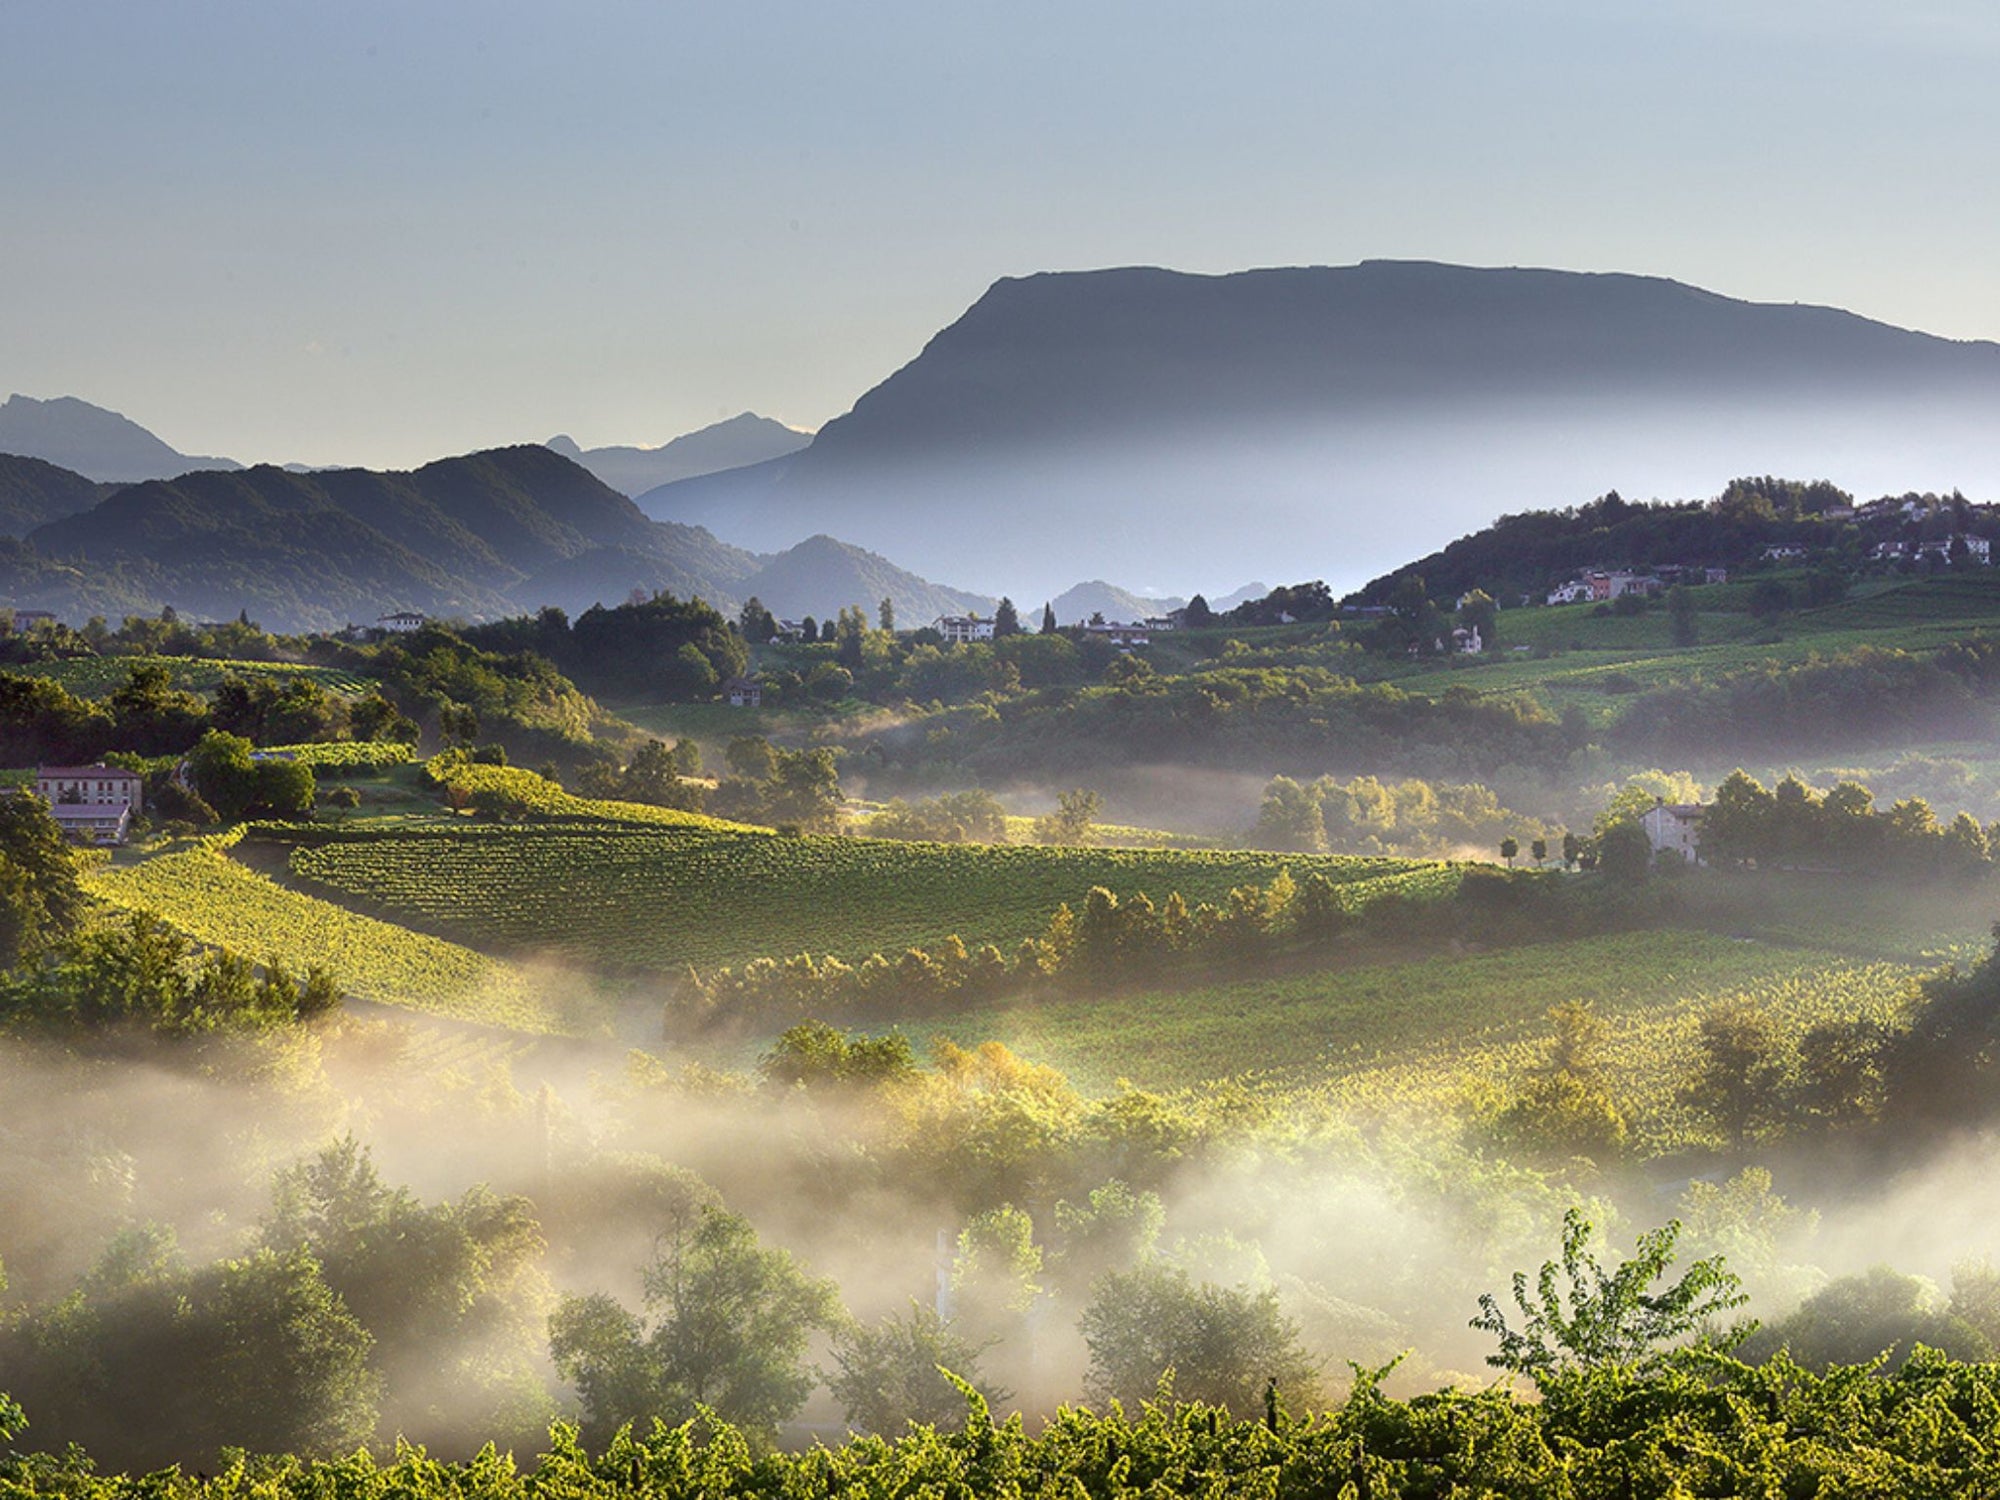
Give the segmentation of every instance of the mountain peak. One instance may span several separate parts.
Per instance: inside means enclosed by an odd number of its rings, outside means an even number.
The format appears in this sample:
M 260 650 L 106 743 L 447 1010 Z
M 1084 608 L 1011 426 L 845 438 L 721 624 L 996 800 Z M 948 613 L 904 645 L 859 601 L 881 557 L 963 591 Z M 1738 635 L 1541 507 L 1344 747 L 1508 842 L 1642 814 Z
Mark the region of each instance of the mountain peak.
M 68 395 L 42 400 L 17 393 L 0 405 L 0 451 L 41 459 L 100 482 L 126 482 L 171 478 L 200 469 L 236 469 L 242 466 L 226 458 L 182 454 L 142 426 L 121 414 Z
M 622 445 L 583 450 L 566 433 L 550 439 L 545 446 L 586 467 L 608 485 L 632 497 L 661 485 L 756 464 L 797 452 L 811 442 L 811 435 L 755 413 L 746 411 L 655 447 Z

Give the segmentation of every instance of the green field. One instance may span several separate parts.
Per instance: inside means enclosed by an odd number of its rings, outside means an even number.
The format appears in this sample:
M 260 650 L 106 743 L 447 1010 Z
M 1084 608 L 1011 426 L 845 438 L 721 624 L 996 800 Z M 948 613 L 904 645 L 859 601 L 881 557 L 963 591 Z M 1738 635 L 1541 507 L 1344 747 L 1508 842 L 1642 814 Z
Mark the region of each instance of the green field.
M 1507 610 L 1500 617 L 1498 649 L 1480 657 L 1392 666 L 1386 675 L 1407 691 L 1434 692 L 1457 686 L 1481 693 L 1527 692 L 1558 713 L 1574 703 L 1599 725 L 1617 717 L 1626 695 L 1768 664 L 1794 664 L 1862 646 L 1928 655 L 1983 627 L 2000 628 L 2000 576 L 1971 575 L 1928 579 L 1875 580 L 1857 587 L 1850 597 L 1832 605 L 1787 613 L 1767 625 L 1738 610 L 1703 610 L 1698 614 L 1699 644 L 1675 648 L 1665 607 L 1657 602 L 1639 616 L 1598 615 L 1590 604 Z M 1697 600 L 1726 590 L 1695 589 Z
M 1830 951 L 1666 930 L 1539 944 L 1462 958 L 1444 957 L 1325 973 L 1111 997 L 988 1007 L 905 1028 L 919 1043 L 941 1034 L 963 1043 L 992 1039 L 1061 1070 L 1087 1091 L 1102 1092 L 1122 1079 L 1152 1090 L 1190 1089 L 1226 1076 L 1244 1078 L 1304 1105 L 1461 1123 L 1481 1097 L 1536 1064 L 1549 1029 L 1545 1012 L 1565 1000 L 1590 1002 L 1611 1024 L 1607 1061 L 1642 1135 L 1661 1147 L 1676 1142 L 1686 1130 L 1671 1093 L 1692 1062 L 1699 1016 L 1715 1002 L 1741 997 L 1797 1032 L 1820 1020 L 1893 1017 L 1920 969 L 1906 964 L 1860 961 Z
M 461 946 L 377 920 L 277 884 L 229 855 L 218 840 L 205 840 L 136 862 L 95 865 L 86 871 L 83 882 L 90 894 L 118 909 L 148 910 L 199 943 L 231 948 L 256 962 L 274 956 L 294 970 L 317 964 L 331 970 L 346 992 L 364 1000 L 525 1031 L 565 1030 L 563 1020 L 514 965 Z
M 151 656 L 106 656 L 42 662 L 7 669 L 17 673 L 54 679 L 76 695 L 87 699 L 106 699 L 125 683 L 133 667 L 141 665 L 164 667 L 174 688 L 200 694 L 208 693 L 227 676 L 286 679 L 304 676 L 332 691 L 355 694 L 367 690 L 367 680 L 353 673 L 329 667 L 292 663 Z
M 1317 869 L 1342 882 L 1419 868 L 1406 862 L 1253 853 L 910 844 L 834 837 L 783 838 L 764 833 L 601 825 L 508 825 L 468 823 L 408 827 L 299 846 L 291 855 L 291 873 L 327 894 L 495 952 L 557 954 L 613 970 L 706 967 L 809 951 L 856 959 L 958 935 L 970 944 L 990 941 L 1009 947 L 1041 932 L 1058 903 L 1080 903 L 1092 885 L 1162 898 L 1177 890 L 1191 902 L 1220 899 L 1233 887 Z

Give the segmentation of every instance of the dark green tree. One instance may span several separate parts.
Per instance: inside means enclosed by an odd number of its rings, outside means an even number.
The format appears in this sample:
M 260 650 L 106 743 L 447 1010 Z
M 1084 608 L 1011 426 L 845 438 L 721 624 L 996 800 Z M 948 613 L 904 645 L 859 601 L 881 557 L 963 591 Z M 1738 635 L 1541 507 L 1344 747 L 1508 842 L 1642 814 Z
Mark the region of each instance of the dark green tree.
M 1006 1401 L 1010 1393 L 992 1385 L 981 1386 L 977 1364 L 987 1345 L 974 1342 L 930 1308 L 912 1300 L 907 1314 L 886 1316 L 872 1325 L 850 1324 L 835 1335 L 832 1352 L 835 1366 L 826 1381 L 854 1430 L 893 1437 L 909 1424 L 924 1424 L 943 1430 L 965 1419 L 967 1397 L 950 1376 L 974 1385 L 988 1403 Z
M 1692 593 L 1686 585 L 1678 583 L 1668 591 L 1666 598 L 1673 644 L 1684 647 L 1695 645 L 1699 638 L 1698 617 Z
M 1772 1021 L 1745 1001 L 1718 1005 L 1701 1019 L 1699 1057 L 1680 1091 L 1681 1101 L 1706 1116 L 1725 1136 L 1738 1154 L 1757 1131 L 1780 1114 L 1783 1102 L 1784 1066 L 1779 1036 Z
M 584 1404 L 586 1440 L 602 1444 L 622 1423 L 658 1417 L 671 1425 L 690 1419 L 702 1405 L 728 1420 L 768 1436 L 801 1408 L 815 1381 L 804 1359 L 812 1332 L 838 1325 L 840 1306 L 832 1283 L 809 1276 L 786 1251 L 762 1247 L 747 1219 L 717 1208 L 705 1207 L 676 1219 L 644 1277 L 646 1317 L 635 1316 L 607 1296 L 565 1297 L 551 1319 L 551 1350 L 559 1373 L 575 1384 Z
M 1270 1381 L 1294 1407 L 1308 1408 L 1318 1400 L 1318 1370 L 1299 1344 L 1298 1328 L 1281 1313 L 1275 1291 L 1197 1282 L 1180 1268 L 1152 1264 L 1101 1276 L 1079 1326 L 1091 1354 L 1087 1388 L 1095 1401 L 1117 1400 L 1132 1408 L 1155 1395 L 1162 1377 L 1171 1371 L 1177 1398 L 1222 1406 L 1243 1415 L 1259 1410 Z

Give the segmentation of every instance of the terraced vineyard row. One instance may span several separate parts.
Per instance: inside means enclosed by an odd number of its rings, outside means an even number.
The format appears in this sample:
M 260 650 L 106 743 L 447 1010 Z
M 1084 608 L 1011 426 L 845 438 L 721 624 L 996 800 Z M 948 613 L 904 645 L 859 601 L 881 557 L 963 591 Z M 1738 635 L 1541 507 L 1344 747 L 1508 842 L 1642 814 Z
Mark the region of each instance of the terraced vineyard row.
M 1161 898 L 1178 889 L 1190 903 L 1221 900 L 1232 887 L 1315 869 L 1342 883 L 1396 877 L 1397 886 L 1453 879 L 1449 866 L 1233 851 L 1177 851 L 921 845 L 838 838 L 781 838 L 757 832 L 655 831 L 626 825 L 469 825 L 424 830 L 408 826 L 393 836 L 338 838 L 294 849 L 292 874 L 375 909 L 471 944 L 511 952 L 551 951 L 605 968 L 711 967 L 765 955 L 830 954 L 856 959 L 948 937 L 1009 945 L 1041 932 L 1059 903 L 1079 903 L 1093 885 Z
M 41 662 L 8 669 L 19 673 L 53 679 L 78 696 L 88 699 L 105 699 L 125 683 L 133 667 L 141 664 L 166 668 L 174 688 L 205 695 L 227 676 L 286 679 L 301 676 L 311 678 L 333 692 L 362 693 L 369 685 L 366 678 L 342 669 L 297 663 L 153 656 L 104 656 Z
M 570 793 L 543 776 L 525 769 L 473 763 L 438 755 L 425 763 L 426 775 L 464 803 L 477 806 L 484 797 L 499 797 L 526 813 L 544 817 L 570 818 L 772 836 L 769 831 L 695 813 L 646 804 L 583 798 Z
M 273 955 L 295 970 L 317 963 L 331 970 L 347 992 L 359 998 L 459 1019 L 539 1032 L 561 1029 L 557 1017 L 512 965 L 452 943 L 351 912 L 338 905 L 284 887 L 247 868 L 212 841 L 130 865 L 100 865 L 87 870 L 83 881 L 89 893 L 118 908 L 150 910 L 197 942 L 231 948 L 256 962 Z
M 377 770 L 410 762 L 413 757 L 412 746 L 397 742 L 371 741 L 333 741 L 269 747 L 265 753 L 288 756 L 301 763 L 315 767 L 342 770 Z

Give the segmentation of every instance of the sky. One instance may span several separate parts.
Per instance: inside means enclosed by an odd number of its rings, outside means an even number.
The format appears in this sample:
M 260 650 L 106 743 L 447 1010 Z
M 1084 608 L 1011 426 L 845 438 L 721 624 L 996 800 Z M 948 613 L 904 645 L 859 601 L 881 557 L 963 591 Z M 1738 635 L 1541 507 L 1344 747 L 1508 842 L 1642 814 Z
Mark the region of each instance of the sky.
M 498 0 L 0 1 L 0 394 L 73 395 L 125 412 L 183 450 L 259 460 L 407 467 L 444 454 L 568 433 L 585 444 L 656 443 L 748 408 L 809 429 L 844 411 L 1003 275 L 1135 263 L 1206 272 L 1392 257 L 1660 274 L 1752 300 L 1821 302 L 1953 338 L 2000 338 L 2000 6 L 1842 0 L 1370 0 L 1370 4 L 837 0 L 516 4 Z

